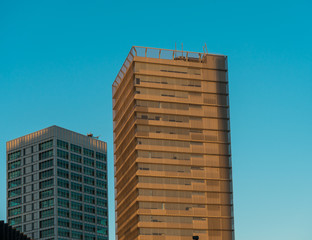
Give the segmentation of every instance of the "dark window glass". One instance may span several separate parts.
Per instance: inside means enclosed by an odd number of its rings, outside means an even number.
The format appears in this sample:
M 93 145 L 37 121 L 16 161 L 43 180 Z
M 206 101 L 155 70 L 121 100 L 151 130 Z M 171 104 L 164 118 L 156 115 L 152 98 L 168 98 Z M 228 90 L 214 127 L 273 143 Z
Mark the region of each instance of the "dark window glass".
M 77 191 L 82 191 L 82 184 L 80 184 L 72 182 L 71 185 L 71 189 Z
M 97 152 L 96 153 L 96 159 L 104 161 L 106 161 L 106 154 L 101 153 Z
M 88 194 L 94 194 L 95 193 L 95 189 L 92 187 L 84 186 L 84 192 Z
M 59 187 L 58 192 L 58 196 L 66 198 L 69 198 L 69 191 L 64 189 L 60 189 Z
M 89 158 L 84 157 L 84 164 L 90 166 L 94 167 L 94 160 Z
M 62 217 L 66 217 L 69 218 L 69 210 L 59 208 L 58 211 L 58 215 Z
M 40 228 L 44 228 L 52 226 L 54 226 L 54 218 L 49 219 L 40 221 Z
M 50 207 L 54 205 L 54 199 L 50 199 L 42 201 L 40 203 L 40 208 L 45 208 Z
M 40 218 L 44 218 L 49 217 L 54 215 L 54 209 L 53 208 L 51 209 L 40 211 Z
M 49 158 L 53 156 L 53 149 L 43 152 L 39 153 L 39 160 L 43 160 Z
M 69 208 L 69 201 L 64 199 L 60 199 L 59 197 L 58 202 L 58 206 L 62 207 Z
M 71 211 L 71 215 L 73 219 L 79 220 L 83 220 L 83 217 L 81 213 L 77 212 Z
M 64 150 L 57 149 L 57 156 L 61 158 L 68 159 L 69 157 L 69 156 L 68 152 L 62 151 Z
M 40 238 L 44 238 L 53 236 L 54 234 L 54 229 L 52 228 L 53 229 L 49 229 L 40 231 Z
M 54 181 L 52 180 L 54 179 L 48 179 L 50 180 L 46 180 L 39 183 L 40 190 L 41 189 L 47 188 L 53 186 Z
M 64 168 L 68 169 L 69 165 L 69 163 L 68 162 L 64 160 L 58 159 L 57 162 L 58 167 Z
M 49 159 L 51 160 L 47 160 L 43 162 L 40 162 L 39 164 L 39 169 L 42 170 L 53 166 L 53 159 Z
M 8 164 L 8 168 L 9 170 L 17 168 L 21 166 L 21 160 L 19 160 Z
M 19 189 L 15 189 L 8 192 L 8 197 L 10 197 L 8 198 L 17 196 L 21 195 L 21 188 L 17 188 Z
M 78 162 L 76 163 L 81 163 L 82 161 L 82 157 L 79 155 L 71 153 L 70 155 L 71 157 L 71 161 Z
M 50 140 L 39 144 L 39 151 L 47 149 L 52 147 L 53 145 L 53 140 L 52 139 Z
M 21 157 L 21 150 L 8 154 L 8 159 L 9 161 L 14 160 L 20 157 Z
M 39 195 L 40 195 L 40 199 L 46 198 L 52 196 L 53 196 L 53 191 L 54 193 L 53 189 L 47 189 L 49 190 L 41 191 Z
M 71 151 L 74 152 L 81 154 L 82 150 L 83 149 L 79 146 L 72 144 L 71 145 Z
M 64 141 L 60 140 L 57 140 L 57 147 L 60 148 L 67 150 L 68 150 L 68 143 Z
M 96 168 L 103 170 L 106 170 L 106 164 L 101 162 L 98 162 L 97 160 L 96 164 Z
M 8 182 L 8 188 L 13 188 L 18 186 L 21 185 L 21 179 L 18 179 Z
M 88 168 L 89 167 L 84 167 L 84 172 L 85 174 L 90 176 L 94 176 L 94 169 Z
M 48 178 L 52 176 L 53 176 L 53 169 L 49 169 L 51 170 L 44 171 L 39 173 L 39 179 L 43 179 Z
M 58 179 L 57 182 L 59 187 L 68 188 L 69 188 L 69 181 L 61 179 Z
M 82 170 L 82 167 L 81 166 L 77 164 L 71 163 L 71 170 L 76 172 L 80 172 L 81 174 Z
M 81 174 L 71 173 L 71 180 L 82 182 L 82 178 Z
M 84 148 L 83 150 L 83 154 L 90 157 L 94 157 L 94 151 L 89 149 Z
M 57 172 L 58 177 L 67 178 L 69 178 L 69 174 L 68 171 L 62 170 L 63 169 L 58 169 Z

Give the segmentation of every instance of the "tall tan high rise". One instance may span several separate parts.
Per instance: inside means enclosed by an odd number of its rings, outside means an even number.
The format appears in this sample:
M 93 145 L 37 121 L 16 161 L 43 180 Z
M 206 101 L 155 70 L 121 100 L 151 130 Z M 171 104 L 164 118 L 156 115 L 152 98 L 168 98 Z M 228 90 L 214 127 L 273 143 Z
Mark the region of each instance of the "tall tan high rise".
M 201 240 L 234 240 L 230 141 L 227 60 L 227 56 L 202 53 L 198 53 L 139 47 L 133 47 L 122 67 L 113 85 L 114 139 L 116 206 L 116 233 L 119 240 L 192 240 L 195 235 Z

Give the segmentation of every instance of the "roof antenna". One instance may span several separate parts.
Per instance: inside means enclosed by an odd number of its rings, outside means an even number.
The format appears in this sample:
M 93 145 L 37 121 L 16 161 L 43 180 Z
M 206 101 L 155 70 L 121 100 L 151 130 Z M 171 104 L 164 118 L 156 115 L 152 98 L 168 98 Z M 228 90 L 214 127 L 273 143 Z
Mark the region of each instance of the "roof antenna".
M 206 42 L 205 45 L 206 53 L 208 54 L 207 46 Z
M 182 44 L 182 57 L 183 55 L 183 42 Z

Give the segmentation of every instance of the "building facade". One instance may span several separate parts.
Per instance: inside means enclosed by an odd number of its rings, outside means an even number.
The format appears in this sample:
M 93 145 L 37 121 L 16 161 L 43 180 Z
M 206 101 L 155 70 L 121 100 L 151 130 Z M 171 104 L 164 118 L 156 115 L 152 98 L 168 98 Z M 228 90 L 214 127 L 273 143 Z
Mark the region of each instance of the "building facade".
M 234 236 L 230 140 L 227 57 L 222 55 L 218 55 L 139 47 L 133 47 L 123 65 L 113 85 L 114 148 L 115 170 L 116 240 L 188 240 L 199 237 L 200 240 L 233 240 Z
M 77 239 L 104 240 L 108 239 L 107 186 L 107 144 L 94 138 L 90 135 L 86 136 L 55 126 L 47 128 L 7 142 L 7 220 L 10 225 L 26 234 L 33 239 Z
M 24 234 L 14 228 L 13 228 L 6 223 L 3 222 L 5 221 L 0 221 L 0 239 L 3 240 L 32 240 Z

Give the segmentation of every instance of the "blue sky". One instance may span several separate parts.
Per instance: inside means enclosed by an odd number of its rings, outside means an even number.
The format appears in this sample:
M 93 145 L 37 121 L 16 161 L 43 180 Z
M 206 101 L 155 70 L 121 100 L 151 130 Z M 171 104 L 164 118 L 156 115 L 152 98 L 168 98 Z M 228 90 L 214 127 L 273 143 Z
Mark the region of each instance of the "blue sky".
M 6 219 L 5 207 L 6 165 L 5 145 L 7 141 L 55 124 L 82 133 L 92 132 L 109 143 L 109 174 L 110 232 L 114 233 L 114 223 L 111 85 L 132 45 L 173 49 L 176 42 L 179 49 L 182 42 L 186 51 L 202 51 L 202 46 L 207 42 L 208 52 L 229 55 L 229 67 L 230 94 L 236 240 L 312 239 L 311 221 L 312 209 L 311 177 L 312 161 L 311 153 L 312 113 L 312 32 L 311 1 L 195 1 L 191 3 L 187 1 L 69 1 L 8 1 L 2 0 L 0 4 L 0 182 L 0 219 Z M 109 240 L 115 239 L 112 233 Z

